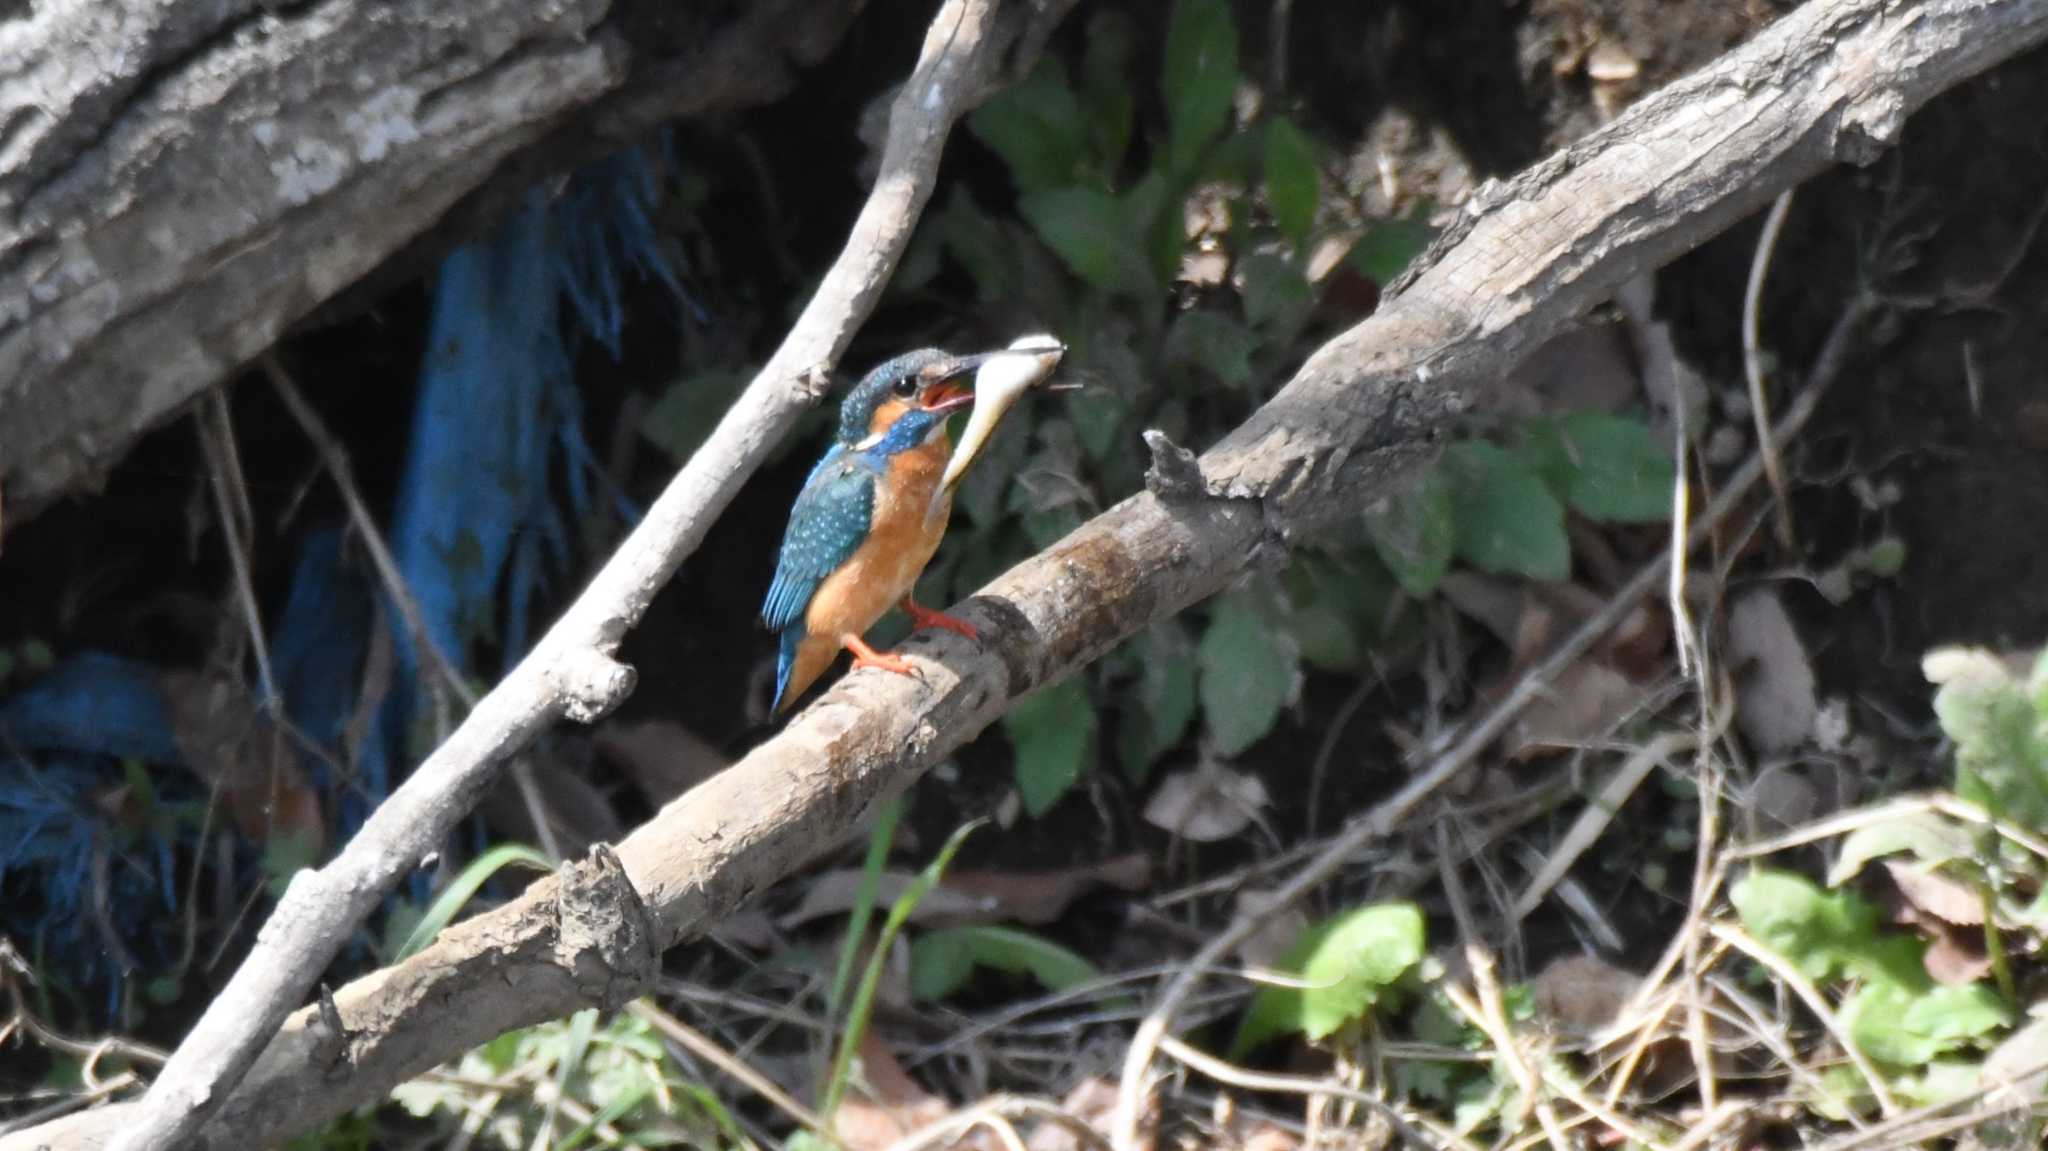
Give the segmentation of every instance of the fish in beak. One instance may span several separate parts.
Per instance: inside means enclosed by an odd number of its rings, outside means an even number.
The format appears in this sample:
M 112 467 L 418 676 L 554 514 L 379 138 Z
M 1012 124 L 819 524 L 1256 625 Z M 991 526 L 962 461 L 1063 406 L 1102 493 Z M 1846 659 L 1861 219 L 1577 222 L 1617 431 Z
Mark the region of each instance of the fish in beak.
M 973 407 L 968 424 L 949 460 L 929 509 L 928 518 L 935 517 L 1009 409 L 1027 392 L 1049 380 L 1067 350 L 1061 341 L 1048 334 L 1034 334 L 1017 339 L 1006 349 L 972 357 L 975 373 L 972 394 Z

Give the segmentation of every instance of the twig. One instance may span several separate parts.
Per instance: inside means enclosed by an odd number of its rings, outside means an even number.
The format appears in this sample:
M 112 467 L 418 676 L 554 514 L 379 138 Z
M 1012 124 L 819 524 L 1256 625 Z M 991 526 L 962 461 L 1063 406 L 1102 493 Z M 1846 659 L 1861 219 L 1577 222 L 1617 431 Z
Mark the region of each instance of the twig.
M 1248 1090 L 1318 1097 L 1323 1096 L 1341 1098 L 1358 1103 L 1380 1116 L 1409 1145 L 1432 1150 L 1448 1146 L 1467 1151 L 1477 1151 L 1476 1146 L 1454 1132 L 1418 1115 L 1412 1119 L 1384 1099 L 1355 1087 L 1323 1078 L 1251 1071 L 1208 1054 L 1170 1035 L 1160 1041 L 1161 1052 L 1218 1082 Z
M 752 1067 L 729 1053 L 718 1043 L 647 1000 L 635 1000 L 626 1010 L 690 1052 L 756 1093 L 832 1147 L 842 1147 L 838 1138 L 819 1116 Z
M 1691 732 L 1664 732 L 1631 754 L 1598 791 L 1545 860 L 1543 868 L 1531 878 L 1508 912 L 1508 926 L 1510 930 L 1535 909 L 1582 855 L 1595 844 L 1611 821 L 1654 767 L 1669 766 L 1670 757 L 1697 744 L 1697 736 Z
M 1477 943 L 1468 941 L 1465 950 L 1467 963 L 1479 995 L 1477 1002 L 1460 987 L 1448 981 L 1440 984 L 1446 998 L 1493 1042 L 1497 1057 L 1515 1081 L 1521 1096 L 1521 1103 L 1512 1126 L 1518 1127 L 1530 1109 L 1536 1113 L 1543 1132 L 1554 1151 L 1565 1151 L 1571 1144 L 1550 1103 L 1539 1076 L 1529 1064 L 1514 1036 L 1507 1020 L 1497 985 L 1492 976 L 1493 960 Z
M 982 93 L 995 64 L 994 0 L 950 0 L 933 19 L 916 68 L 894 106 L 879 176 L 841 254 L 777 352 L 566 614 L 515 669 L 476 705 L 456 731 L 373 813 L 346 848 L 322 869 L 298 873 L 240 968 L 187 1035 L 140 1106 L 111 1144 L 119 1151 L 169 1151 L 186 1143 L 230 1091 L 360 922 L 466 813 L 500 763 L 559 717 L 589 722 L 613 708 L 630 692 L 635 676 L 611 656 L 621 639 L 774 444 L 823 393 L 834 362 L 879 297 L 928 199 L 951 125 Z
M 236 515 L 229 473 L 235 469 L 231 461 L 232 446 L 222 443 L 223 437 L 232 435 L 209 420 L 212 405 L 223 403 L 217 390 L 209 394 L 208 408 L 195 416 L 195 425 L 202 451 L 208 462 L 209 485 L 229 557 L 237 598 L 254 652 L 262 695 L 262 707 L 267 713 L 277 707 L 277 694 L 260 613 L 255 594 L 243 532 L 249 523 Z
M 1549 682 L 1588 651 L 1633 611 L 1637 603 L 1660 583 L 1670 560 L 1668 553 L 1643 567 L 1546 657 L 1526 671 L 1509 692 L 1426 770 L 1327 843 L 1311 862 L 1277 890 L 1269 904 L 1232 922 L 1199 951 L 1161 994 L 1159 1002 L 1138 1029 L 1124 1063 L 1112 1139 L 1121 1151 L 1135 1145 L 1136 1118 L 1154 1049 L 1176 1013 L 1204 977 L 1270 918 L 1325 882 L 1366 845 L 1391 833 L 1416 807 L 1465 770 L 1522 711 L 1548 690 Z M 1860 309 L 1852 305 L 1838 322 L 1821 360 L 1830 366 L 1825 376 L 1820 372 L 1787 410 L 1772 438 L 1788 440 L 1811 418 L 1828 381 L 1833 378 Z M 1740 467 L 1691 531 L 1689 545 L 1698 547 L 1764 474 L 1759 453 Z
M 887 1146 L 886 1151 L 926 1151 L 931 1148 L 950 1145 L 958 1136 L 993 1119 L 1032 1118 L 1054 1123 L 1073 1134 L 1082 1145 L 1100 1151 L 1108 1147 L 1107 1141 L 1089 1124 L 1053 1102 L 1028 1097 L 997 1095 L 927 1126 Z
M 1799 997 L 1833 1037 L 1866 1082 L 1884 1114 L 1888 1117 L 1895 1115 L 1899 1109 L 1881 1074 L 1839 1020 L 1810 980 L 1793 965 L 1739 928 L 1726 924 L 1714 923 L 1707 926 L 1710 933 L 1770 970 Z
M 1758 331 L 1762 291 L 1794 192 L 1789 188 L 1777 197 L 1766 217 L 1752 261 L 1744 297 L 1741 333 L 1745 372 L 1755 428 L 1769 483 L 1776 500 L 1778 542 L 1789 551 L 1796 547 L 1789 496 L 1778 451 L 1769 433 L 1770 417 Z

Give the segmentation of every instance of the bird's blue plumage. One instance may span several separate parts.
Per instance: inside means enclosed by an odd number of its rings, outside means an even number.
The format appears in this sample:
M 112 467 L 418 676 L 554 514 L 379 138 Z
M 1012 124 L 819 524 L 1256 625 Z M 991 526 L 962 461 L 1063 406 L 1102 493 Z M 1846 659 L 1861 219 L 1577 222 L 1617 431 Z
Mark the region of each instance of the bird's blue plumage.
M 781 633 L 775 708 L 779 709 L 799 643 L 807 636 L 803 616 L 822 582 L 851 558 L 869 534 L 878 484 L 885 481 L 889 457 L 922 444 L 947 415 L 914 408 L 898 419 L 874 445 L 859 449 L 845 442 L 835 443 L 814 467 L 793 506 L 776 571 L 762 609 L 762 620 L 770 630 Z

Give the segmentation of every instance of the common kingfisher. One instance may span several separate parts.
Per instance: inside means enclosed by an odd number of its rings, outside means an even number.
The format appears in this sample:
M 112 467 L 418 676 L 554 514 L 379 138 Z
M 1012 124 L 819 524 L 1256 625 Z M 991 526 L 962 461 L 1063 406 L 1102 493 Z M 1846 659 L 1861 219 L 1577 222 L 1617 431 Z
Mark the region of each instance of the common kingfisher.
M 1020 357 L 1038 380 L 1049 375 L 1065 349 L 1049 337 L 1001 351 L 961 356 L 932 347 L 903 354 L 872 369 L 842 402 L 835 441 L 811 472 L 794 504 L 761 618 L 780 638 L 774 711 L 783 712 L 829 667 L 842 647 L 854 654 L 854 667 L 877 667 L 903 674 L 915 674 L 905 658 L 873 650 L 862 637 L 891 607 L 900 606 L 918 629 L 937 627 L 978 639 L 976 630 L 964 621 L 914 603 L 911 592 L 944 534 L 950 516 L 952 488 L 968 460 L 949 470 L 948 418 L 977 400 L 969 379 L 994 360 Z

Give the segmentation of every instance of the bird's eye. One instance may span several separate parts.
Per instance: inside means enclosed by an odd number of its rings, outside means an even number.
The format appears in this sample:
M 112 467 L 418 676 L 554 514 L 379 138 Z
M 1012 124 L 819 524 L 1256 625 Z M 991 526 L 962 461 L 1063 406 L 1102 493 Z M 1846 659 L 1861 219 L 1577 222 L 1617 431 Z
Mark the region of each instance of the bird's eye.
M 907 376 L 897 379 L 892 386 L 892 390 L 896 396 L 908 399 L 915 395 L 918 389 L 918 384 L 915 378 Z

